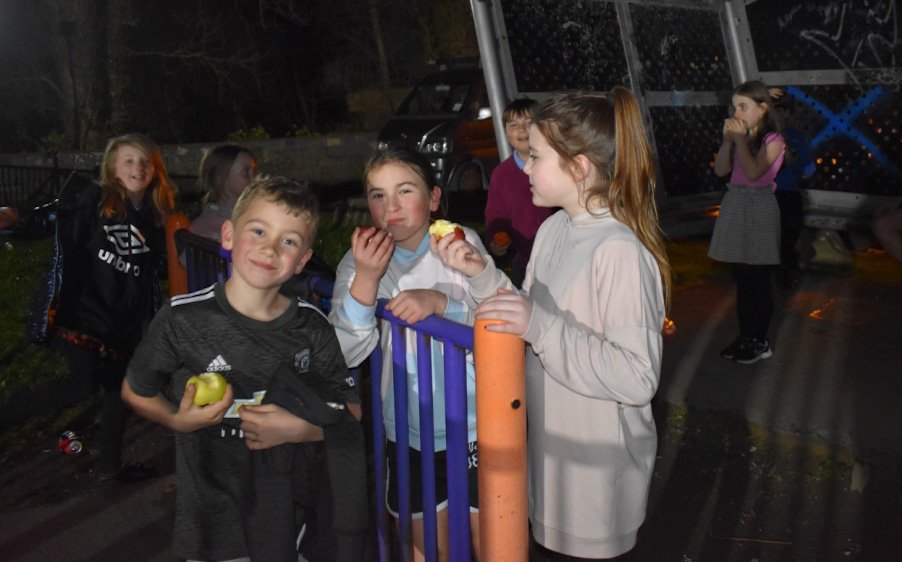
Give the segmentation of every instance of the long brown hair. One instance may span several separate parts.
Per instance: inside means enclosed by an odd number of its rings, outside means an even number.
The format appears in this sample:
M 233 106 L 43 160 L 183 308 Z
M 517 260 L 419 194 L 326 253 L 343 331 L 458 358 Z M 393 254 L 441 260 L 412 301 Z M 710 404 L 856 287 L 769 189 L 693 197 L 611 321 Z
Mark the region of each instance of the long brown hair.
M 216 146 L 205 154 L 200 162 L 199 177 L 202 189 L 205 193 L 203 200 L 203 204 L 219 202 L 225 195 L 225 184 L 234 163 L 238 156 L 243 153 L 248 154 L 256 163 L 256 156 L 248 149 L 238 145 L 230 144 Z
M 588 211 L 600 205 L 609 207 L 613 217 L 633 230 L 641 242 L 654 256 L 661 274 L 666 302 L 669 306 L 672 272 L 664 245 L 654 194 L 656 183 L 655 162 L 637 101 L 630 91 L 621 87 L 615 87 L 610 94 L 584 91 L 554 94 L 534 108 L 533 122 L 553 149 L 558 153 L 567 169 L 573 172 L 579 154 L 588 159 L 597 171 L 598 184 L 583 186 L 582 203 Z
M 138 134 L 127 134 L 110 139 L 105 149 L 100 172 L 100 184 L 103 190 L 101 201 L 101 212 L 104 217 L 122 220 L 127 216 L 125 200 L 128 192 L 116 177 L 115 165 L 118 149 L 126 144 L 140 150 L 154 167 L 154 175 L 147 189 L 151 192 L 157 219 L 161 222 L 164 217 L 175 209 L 175 198 L 177 188 L 168 177 L 162 155 L 156 144 L 148 137 Z

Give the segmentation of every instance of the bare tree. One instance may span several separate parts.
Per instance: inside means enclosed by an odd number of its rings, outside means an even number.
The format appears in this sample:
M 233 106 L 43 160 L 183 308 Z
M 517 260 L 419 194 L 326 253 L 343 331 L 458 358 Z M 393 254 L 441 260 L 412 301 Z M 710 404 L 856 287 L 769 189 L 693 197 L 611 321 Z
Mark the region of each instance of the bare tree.
M 471 9 L 467 0 L 410 0 L 421 28 L 422 47 L 429 60 L 456 58 L 475 58 L 479 55 Z
M 390 79 L 388 61 L 386 54 L 379 10 L 379 0 L 368 0 L 368 5 L 374 40 L 378 55 L 380 80 L 383 90 L 387 92 L 390 86 Z
M 109 83 L 105 65 L 106 55 L 105 43 L 106 15 L 103 4 L 86 0 L 53 0 L 57 13 L 56 23 L 58 31 L 54 49 L 58 71 L 57 75 L 63 90 L 65 132 L 77 148 L 93 148 L 101 145 L 107 136 L 110 110 Z
M 269 0 L 225 2 L 221 0 L 38 0 L 8 4 L 0 27 L 11 17 L 26 24 L 14 28 L 24 39 L 16 42 L 17 54 L 0 56 L 0 126 L 8 133 L 0 141 L 3 146 L 37 145 L 39 137 L 61 130 L 73 148 L 99 148 L 110 135 L 130 131 L 146 132 L 160 142 L 203 141 L 228 137 L 234 131 L 255 130 L 261 123 L 272 135 L 295 134 L 338 126 L 348 111 L 347 93 L 376 85 L 385 92 L 392 86 L 407 85 L 423 74 L 425 60 L 446 53 L 441 37 L 473 33 L 466 0 L 347 0 L 324 2 L 320 0 Z

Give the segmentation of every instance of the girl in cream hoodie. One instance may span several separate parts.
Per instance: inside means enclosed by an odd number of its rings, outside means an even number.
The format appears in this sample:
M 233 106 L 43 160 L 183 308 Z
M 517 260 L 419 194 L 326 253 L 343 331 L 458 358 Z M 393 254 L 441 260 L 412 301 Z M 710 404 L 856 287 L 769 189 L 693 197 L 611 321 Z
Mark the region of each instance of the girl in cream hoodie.
M 430 245 L 444 263 L 470 277 L 470 293 L 479 304 L 476 316 L 506 321 L 486 329 L 520 335 L 527 343 L 527 394 L 530 521 L 536 541 L 549 549 L 581 558 L 612 558 L 631 550 L 644 518 L 657 441 L 650 403 L 659 383 L 662 349 L 661 331 L 670 282 L 670 269 L 663 245 L 654 198 L 655 166 L 636 100 L 628 90 L 616 87 L 611 93 L 578 92 L 554 95 L 537 106 L 529 134 L 530 153 L 524 171 L 529 175 L 534 205 L 561 208 L 540 227 L 531 255 L 522 292 L 518 292 L 492 262 L 465 241 L 441 240 Z

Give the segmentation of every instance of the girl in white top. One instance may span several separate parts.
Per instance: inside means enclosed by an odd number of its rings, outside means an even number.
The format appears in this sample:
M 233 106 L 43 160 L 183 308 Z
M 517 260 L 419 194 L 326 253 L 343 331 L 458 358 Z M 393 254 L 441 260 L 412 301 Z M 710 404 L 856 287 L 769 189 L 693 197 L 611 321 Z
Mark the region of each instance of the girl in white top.
M 375 153 L 366 165 L 364 180 L 368 205 L 374 226 L 357 228 L 352 235 L 351 248 L 338 265 L 330 315 L 347 363 L 353 368 L 363 362 L 381 341 L 383 351 L 391 349 L 391 330 L 387 321 L 376 318 L 376 301 L 381 298 L 388 299 L 386 309 L 404 322 L 415 323 L 433 314 L 463 324 L 473 325 L 476 303 L 470 295 L 468 277 L 443 264 L 429 249 L 431 215 L 440 209 L 441 192 L 434 169 L 422 154 L 403 148 L 389 148 Z M 449 553 L 447 489 L 444 476 L 446 443 L 445 422 L 444 372 L 441 345 L 432 341 L 433 440 L 435 452 L 436 506 L 425 506 L 419 483 L 420 475 L 411 469 L 411 510 L 413 514 L 412 532 L 414 561 L 424 560 L 424 516 L 426 508 L 436 510 L 438 559 L 447 561 Z M 413 332 L 406 333 L 409 403 L 407 412 L 397 411 L 390 387 L 392 380 L 392 353 L 384 352 L 382 386 L 383 416 L 388 442 L 388 479 L 386 506 L 395 517 L 399 517 L 398 494 L 398 476 L 392 452 L 398 441 L 396 421 L 403 416 L 408 418 L 411 467 L 418 466 L 421 460 L 417 347 Z M 472 545 L 478 560 L 478 528 L 477 465 L 475 405 L 475 373 L 472 356 L 468 353 L 466 363 L 469 498 Z M 477 234 L 469 228 L 463 228 L 467 240 L 486 260 L 490 259 Z
M 562 208 L 543 223 L 535 240 L 522 292 L 517 292 L 506 278 L 468 242 L 444 238 L 431 244 L 443 262 L 468 276 L 479 317 L 506 322 L 486 329 L 520 335 L 527 343 L 527 393 L 530 521 L 536 541 L 549 549 L 581 558 L 611 558 L 631 550 L 645 514 L 657 443 L 651 403 L 659 382 L 662 347 L 661 331 L 670 284 L 670 269 L 664 249 L 654 198 L 655 166 L 636 100 L 628 90 L 616 87 L 610 94 L 580 92 L 555 95 L 536 106 L 529 135 L 530 152 L 525 172 L 529 175 L 534 205 Z

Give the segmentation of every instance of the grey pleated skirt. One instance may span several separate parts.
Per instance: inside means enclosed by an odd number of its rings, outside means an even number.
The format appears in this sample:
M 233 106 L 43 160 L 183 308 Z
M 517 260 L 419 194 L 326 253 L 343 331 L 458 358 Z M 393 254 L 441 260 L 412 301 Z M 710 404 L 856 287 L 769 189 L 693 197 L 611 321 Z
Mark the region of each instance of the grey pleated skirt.
M 750 186 L 730 183 L 722 201 L 709 247 L 708 256 L 718 261 L 730 263 L 742 263 L 754 265 L 776 265 L 780 263 L 779 247 L 780 243 L 780 223 L 779 208 L 775 197 L 771 189 L 765 186 Z

